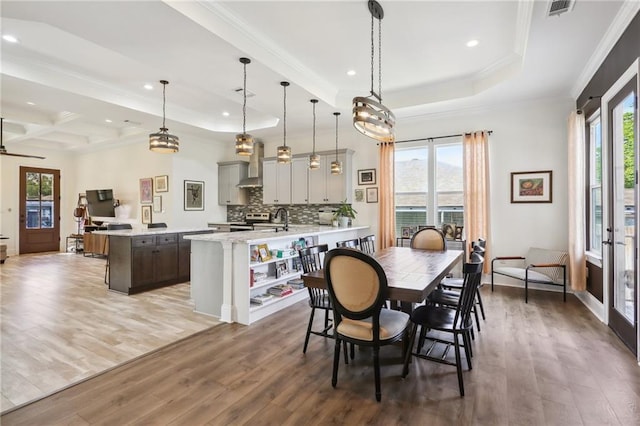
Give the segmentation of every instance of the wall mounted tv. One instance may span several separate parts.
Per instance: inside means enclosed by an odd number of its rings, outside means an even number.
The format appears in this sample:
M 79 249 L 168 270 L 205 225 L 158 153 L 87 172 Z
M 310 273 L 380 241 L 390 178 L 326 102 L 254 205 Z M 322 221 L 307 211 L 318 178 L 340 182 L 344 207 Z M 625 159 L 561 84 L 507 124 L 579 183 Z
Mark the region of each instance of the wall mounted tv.
M 86 190 L 86 196 L 88 204 L 88 211 L 90 216 L 95 217 L 115 217 L 115 212 L 113 195 L 113 191 L 110 189 L 105 189 L 101 190 Z

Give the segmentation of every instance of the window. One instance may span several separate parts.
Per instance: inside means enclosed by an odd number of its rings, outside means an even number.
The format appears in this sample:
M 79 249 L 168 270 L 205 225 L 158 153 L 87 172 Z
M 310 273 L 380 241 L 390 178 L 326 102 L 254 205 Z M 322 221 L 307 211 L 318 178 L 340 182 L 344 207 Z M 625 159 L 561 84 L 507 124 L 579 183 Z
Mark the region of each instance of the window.
M 432 142 L 425 145 L 406 147 L 397 147 L 395 153 L 395 175 L 396 235 L 401 235 L 401 228 L 434 225 L 439 228 L 445 223 L 463 226 L 463 192 L 462 143 Z
M 602 218 L 602 147 L 601 126 L 600 111 L 597 111 L 587 122 L 589 129 L 588 138 L 589 136 L 589 173 L 588 180 L 589 184 L 588 205 L 589 203 L 588 231 L 589 243 L 588 250 L 593 253 L 602 255 L 602 237 L 603 233 Z

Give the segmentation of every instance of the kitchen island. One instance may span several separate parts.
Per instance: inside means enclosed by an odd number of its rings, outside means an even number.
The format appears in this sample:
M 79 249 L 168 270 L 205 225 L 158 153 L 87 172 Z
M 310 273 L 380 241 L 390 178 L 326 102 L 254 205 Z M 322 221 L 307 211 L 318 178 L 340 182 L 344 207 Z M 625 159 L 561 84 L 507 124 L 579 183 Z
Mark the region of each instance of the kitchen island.
M 278 286 L 301 276 L 302 272 L 297 263 L 296 245 L 307 245 L 328 244 L 329 248 L 335 248 L 338 241 L 364 236 L 368 233 L 369 226 L 356 226 L 345 228 L 324 226 L 290 225 L 288 232 L 271 230 L 208 234 L 186 236 L 191 242 L 191 294 L 195 304 L 195 311 L 217 317 L 226 322 L 236 322 L 247 325 L 308 297 L 306 288 L 293 289 L 293 292 L 282 296 L 269 295 L 269 289 Z
M 191 235 L 199 235 L 213 232 L 213 229 L 191 229 L 154 228 L 152 229 L 141 229 L 94 231 L 94 234 L 104 235 L 108 236 L 108 259 L 107 282 L 110 290 L 127 294 L 131 294 L 155 288 L 190 281 L 190 264 L 191 242 L 184 237 Z

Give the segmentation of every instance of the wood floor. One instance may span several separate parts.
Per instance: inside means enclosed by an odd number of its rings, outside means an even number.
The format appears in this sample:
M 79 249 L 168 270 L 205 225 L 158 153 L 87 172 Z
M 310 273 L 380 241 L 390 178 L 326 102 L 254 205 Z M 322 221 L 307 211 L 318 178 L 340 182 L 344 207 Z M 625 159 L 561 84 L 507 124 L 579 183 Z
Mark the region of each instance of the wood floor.
M 0 319 L 1 323 L 1 412 L 57 390 L 200 331 L 220 323 L 215 318 L 194 313 L 188 282 L 132 296 L 128 296 L 108 291 L 104 281 L 105 259 L 86 257 L 72 253 L 51 253 L 38 255 L 26 255 L 11 257 L 0 267 L 1 297 Z
M 42 400 L 1 416 L 2 425 L 125 424 L 163 425 L 254 425 L 361 424 L 498 425 L 640 425 L 640 370 L 634 358 L 607 327 L 594 318 L 573 295 L 569 295 L 566 304 L 558 293 L 531 291 L 529 304 L 524 304 L 522 288 L 498 287 L 493 294 L 485 285 L 483 292 L 488 317 L 474 343 L 473 370 L 464 372 L 466 396 L 459 398 L 455 368 L 422 360 L 413 360 L 407 379 L 400 378 L 399 347 L 385 347 L 382 351 L 382 403 L 375 402 L 373 376 L 369 350 L 356 350 L 356 359 L 348 365 L 341 362 L 337 389 L 331 387 L 333 341 L 312 335 L 307 355 L 302 354 L 303 339 L 309 308 L 302 302 L 247 327 L 235 324 L 223 324 Z

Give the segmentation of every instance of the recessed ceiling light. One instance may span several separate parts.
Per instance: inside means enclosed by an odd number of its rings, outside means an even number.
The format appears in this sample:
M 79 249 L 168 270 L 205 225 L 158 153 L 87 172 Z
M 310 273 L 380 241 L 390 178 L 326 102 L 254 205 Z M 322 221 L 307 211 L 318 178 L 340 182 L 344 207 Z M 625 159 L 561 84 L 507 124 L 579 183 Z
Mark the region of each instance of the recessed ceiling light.
M 474 39 L 469 41 L 466 44 L 467 47 L 474 47 L 478 45 L 479 43 L 479 41 Z
M 348 70 L 347 73 L 348 76 L 354 76 L 356 75 L 356 71 L 354 70 Z
M 27 103 L 27 105 L 33 106 L 36 104 L 33 102 L 29 101 L 25 103 Z
M 5 41 L 13 43 L 17 43 L 18 41 L 18 40 L 15 36 L 7 34 L 5 35 L 2 36 L 2 37 Z
M 230 116 L 230 113 L 226 111 L 225 111 L 221 113 L 223 114 L 222 115 L 226 117 Z
M 112 123 L 112 120 L 110 119 L 105 119 L 105 122 L 110 123 Z
M 151 90 L 153 89 L 153 85 L 148 83 L 143 86 L 146 90 Z

